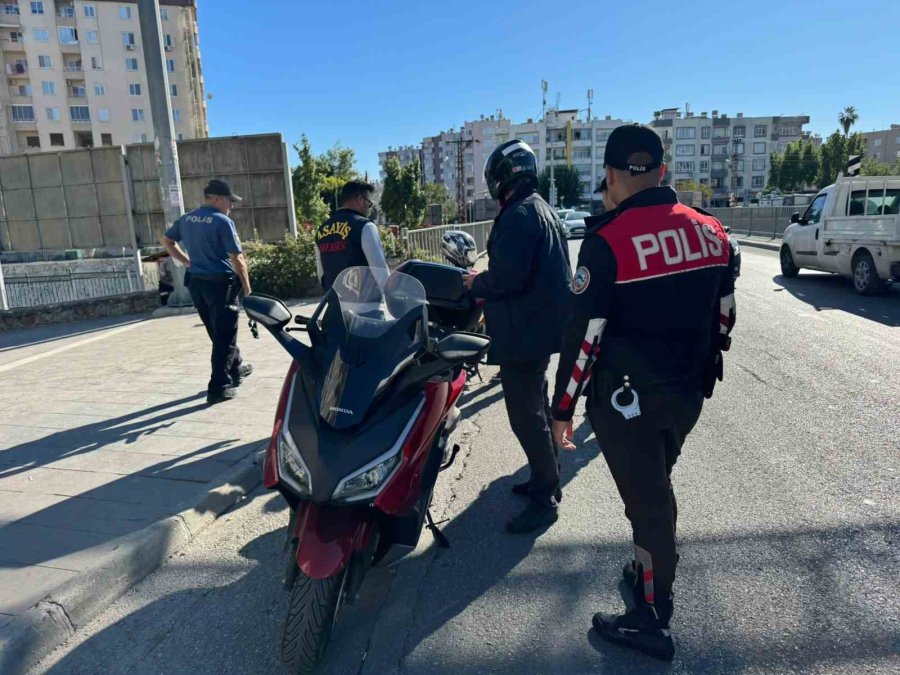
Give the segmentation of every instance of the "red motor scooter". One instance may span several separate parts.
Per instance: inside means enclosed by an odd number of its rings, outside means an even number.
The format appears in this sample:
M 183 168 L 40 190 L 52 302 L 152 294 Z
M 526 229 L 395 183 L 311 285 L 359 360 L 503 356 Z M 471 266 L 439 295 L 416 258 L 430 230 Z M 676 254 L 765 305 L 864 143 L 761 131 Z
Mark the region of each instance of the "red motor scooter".
M 342 272 L 311 318 L 295 317 L 300 327 L 288 328 L 292 314 L 279 299 L 253 294 L 243 301 L 250 320 L 262 324 L 293 357 L 278 404 L 272 438 L 265 457 L 264 484 L 280 491 L 291 507 L 287 536 L 288 560 L 284 584 L 291 594 L 282 642 L 282 658 L 292 673 L 313 673 L 321 659 L 340 610 L 356 596 L 368 568 L 393 564 L 415 549 L 426 523 L 441 545 L 447 543 L 431 519 L 429 507 L 439 472 L 451 464 L 459 447 L 450 440 L 461 413 L 456 405 L 465 385 L 467 364 L 478 362 L 489 348 L 490 338 L 459 329 L 476 323 L 480 308 L 464 291 L 460 270 L 444 265 L 410 261 L 386 278 L 378 270 L 356 267 Z M 312 346 L 306 346 L 288 332 L 306 330 Z

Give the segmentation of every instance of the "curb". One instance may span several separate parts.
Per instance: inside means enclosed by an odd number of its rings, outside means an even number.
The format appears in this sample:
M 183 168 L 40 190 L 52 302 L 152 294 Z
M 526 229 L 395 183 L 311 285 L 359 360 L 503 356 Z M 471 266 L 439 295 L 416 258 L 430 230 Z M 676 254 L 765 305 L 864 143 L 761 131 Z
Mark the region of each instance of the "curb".
M 779 251 L 781 246 L 780 241 L 778 240 L 765 241 L 741 238 L 737 238 L 737 240 L 742 246 L 746 246 L 774 251 Z
M 80 573 L 59 586 L 28 610 L 0 628 L 0 673 L 7 675 L 24 674 L 47 655 L 73 637 L 75 633 L 152 572 L 261 483 L 262 450 L 257 450 L 209 483 L 209 489 L 202 495 L 197 503 L 140 530 L 114 540 L 115 548 L 96 566 Z

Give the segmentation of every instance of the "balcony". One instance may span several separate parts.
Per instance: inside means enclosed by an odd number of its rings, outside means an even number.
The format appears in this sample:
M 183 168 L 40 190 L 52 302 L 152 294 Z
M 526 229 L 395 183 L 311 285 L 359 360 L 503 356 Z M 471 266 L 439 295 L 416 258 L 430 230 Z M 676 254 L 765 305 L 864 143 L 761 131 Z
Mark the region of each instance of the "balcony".
M 83 62 L 78 62 L 76 63 L 66 63 L 63 70 L 68 73 L 78 73 L 83 72 Z
M 10 76 L 14 76 L 25 75 L 28 73 L 28 67 L 27 63 L 9 63 L 5 65 L 5 71 L 6 75 Z
M 81 46 L 79 42 L 74 42 L 72 43 L 60 43 L 60 49 L 63 54 L 81 54 Z
M 69 87 L 67 90 L 67 94 L 68 98 L 77 99 L 87 99 L 87 91 L 86 87 Z
M 7 52 L 25 52 L 25 46 L 23 37 L 21 35 L 16 39 L 12 39 L 7 35 L 0 40 L 0 50 Z
M 74 6 L 70 5 L 57 5 L 56 15 L 57 25 L 64 26 L 76 26 L 76 11 Z
M 723 179 L 727 177 L 728 173 L 727 169 L 712 169 L 710 173 L 710 177 L 714 179 L 718 178 Z
M 17 28 L 21 26 L 21 19 L 19 13 L 18 6 L 0 3 L 0 28 L 6 28 L 8 27 Z M 12 11 L 14 8 L 15 12 Z

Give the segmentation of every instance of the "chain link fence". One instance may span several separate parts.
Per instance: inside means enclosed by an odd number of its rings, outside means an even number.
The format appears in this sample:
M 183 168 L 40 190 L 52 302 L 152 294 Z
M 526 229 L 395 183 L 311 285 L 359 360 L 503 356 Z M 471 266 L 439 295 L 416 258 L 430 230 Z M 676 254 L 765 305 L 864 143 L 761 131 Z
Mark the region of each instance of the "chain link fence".
M 769 237 L 773 239 L 782 237 L 785 230 L 790 223 L 791 215 L 806 208 L 805 206 L 783 206 L 781 207 L 708 208 L 708 211 L 724 225 L 730 227 L 733 233 L 751 236 Z
M 443 258 L 441 250 L 441 241 L 444 233 L 451 230 L 457 230 L 466 232 L 474 238 L 478 257 L 486 254 L 487 243 L 493 223 L 492 219 L 473 223 L 459 224 L 454 224 L 409 230 L 407 234 L 407 252 L 410 257 L 430 259 L 439 261 Z

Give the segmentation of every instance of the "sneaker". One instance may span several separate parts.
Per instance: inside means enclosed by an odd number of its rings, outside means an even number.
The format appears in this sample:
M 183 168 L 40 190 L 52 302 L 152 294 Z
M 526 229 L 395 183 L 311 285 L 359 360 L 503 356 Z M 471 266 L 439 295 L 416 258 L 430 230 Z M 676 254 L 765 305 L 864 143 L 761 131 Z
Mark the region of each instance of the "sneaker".
M 651 605 L 641 604 L 622 615 L 599 613 L 595 614 L 592 619 L 593 626 L 599 636 L 607 641 L 636 650 L 660 660 L 671 661 L 674 656 L 674 644 L 669 628 L 658 619 L 655 610 Z
M 558 518 L 558 509 L 555 507 L 541 505 L 536 502 L 532 501 L 522 513 L 508 521 L 506 525 L 507 531 L 514 534 L 525 534 L 555 523 Z
M 211 405 L 234 399 L 237 394 L 236 388 L 231 386 L 227 386 L 221 389 L 208 391 L 207 399 L 207 403 Z
M 517 483 L 512 486 L 511 491 L 514 494 L 520 496 L 530 496 L 530 481 L 524 481 L 526 482 Z M 557 502 L 561 502 L 562 498 L 562 492 L 561 487 L 557 487 L 555 495 Z
M 232 384 L 233 387 L 237 387 L 241 385 L 244 379 L 253 373 L 253 366 L 250 364 L 242 364 L 235 372 L 231 374 Z

